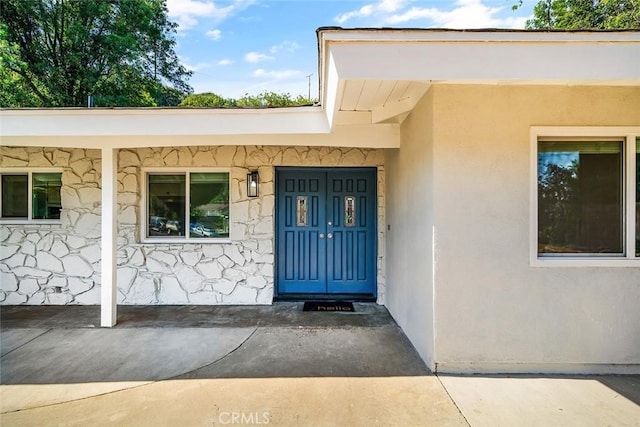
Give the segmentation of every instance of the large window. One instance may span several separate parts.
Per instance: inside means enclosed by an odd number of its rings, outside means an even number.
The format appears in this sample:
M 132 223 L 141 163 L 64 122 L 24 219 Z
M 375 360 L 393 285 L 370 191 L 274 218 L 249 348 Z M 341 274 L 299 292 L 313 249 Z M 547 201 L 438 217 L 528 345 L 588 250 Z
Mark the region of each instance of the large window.
M 176 239 L 197 240 L 209 238 L 229 238 L 229 172 L 191 171 L 177 172 L 149 171 L 146 176 L 147 188 L 147 220 L 146 237 L 150 239 L 167 238 Z
M 0 185 L 2 193 L 0 211 L 1 219 L 12 220 L 59 220 L 61 212 L 61 191 L 62 185 L 61 172 L 45 172 L 28 171 L 20 172 L 3 173 L 0 177 Z
M 538 254 L 622 254 L 624 245 L 623 238 L 623 145 L 621 141 L 566 142 L 540 141 L 538 147 Z
M 624 265 L 615 260 L 640 261 L 640 141 L 637 128 L 627 128 L 618 135 L 611 135 L 617 129 L 609 128 L 550 128 L 537 133 L 532 131 L 532 142 L 535 148 L 535 185 L 532 189 L 533 211 L 532 229 L 535 240 L 532 245 L 533 262 L 557 262 L 568 265 L 587 263 L 607 265 Z M 584 136 L 570 135 L 572 131 Z M 629 135 L 632 131 L 637 135 Z

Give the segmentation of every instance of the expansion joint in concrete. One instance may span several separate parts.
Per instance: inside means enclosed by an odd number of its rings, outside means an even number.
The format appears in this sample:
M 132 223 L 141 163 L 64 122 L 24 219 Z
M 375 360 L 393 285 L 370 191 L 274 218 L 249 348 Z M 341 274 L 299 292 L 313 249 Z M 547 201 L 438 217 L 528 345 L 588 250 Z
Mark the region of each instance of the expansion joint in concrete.
M 50 328 L 22 344 L 12 349 L 5 354 L 0 355 L 2 358 L 25 346 L 37 339 L 52 331 L 54 329 Z
M 436 371 L 435 373 L 434 371 L 434 376 L 435 376 L 450 400 L 456 408 L 468 426 L 471 427 L 471 424 L 464 414 L 461 409 L 453 398 L 449 391 L 443 383 L 440 378 Z
M 175 379 L 183 377 L 189 374 L 214 365 L 225 359 L 237 351 L 241 348 L 252 338 L 259 328 L 256 326 L 246 339 L 241 342 L 240 344 L 224 355 L 210 363 L 180 374 L 174 376 L 166 379 Z

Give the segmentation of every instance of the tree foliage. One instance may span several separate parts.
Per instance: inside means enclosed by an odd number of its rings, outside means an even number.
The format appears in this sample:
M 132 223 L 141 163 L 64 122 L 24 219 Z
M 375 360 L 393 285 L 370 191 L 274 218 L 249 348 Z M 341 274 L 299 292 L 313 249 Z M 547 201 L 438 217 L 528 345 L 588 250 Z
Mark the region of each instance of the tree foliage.
M 278 93 L 270 91 L 265 91 L 259 94 L 255 95 L 244 94 L 240 99 L 226 98 L 214 93 L 193 94 L 186 97 L 180 104 L 181 107 L 198 107 L 221 108 L 233 108 L 286 107 L 293 106 L 312 105 L 317 101 L 300 95 L 294 98 L 290 93 Z
M 541 0 L 534 6 L 533 18 L 526 22 L 526 29 L 558 29 L 575 30 L 598 29 L 640 29 L 640 0 Z M 520 7 L 520 1 L 514 8 Z
M 14 107 L 35 105 L 39 105 L 39 100 L 20 75 L 12 70 L 22 68 L 26 66 L 19 56 L 19 48 L 15 43 L 11 43 L 7 40 L 6 33 L 6 26 L 0 25 L 0 106 L 7 107 Z
M 182 107 L 209 107 L 213 108 L 230 107 L 234 107 L 236 102 L 232 99 L 223 97 L 214 93 L 208 93 L 194 94 L 189 95 L 183 99 L 179 105 Z
M 306 105 L 313 105 L 316 101 L 300 95 L 294 98 L 288 93 L 278 93 L 266 91 L 256 95 L 252 95 L 246 94 L 237 100 L 237 106 L 242 107 L 282 107 Z
M 2 0 L 0 11 L 0 101 L 4 107 L 50 107 L 86 105 L 88 95 L 93 95 L 96 106 L 137 106 L 176 105 L 191 89 L 187 82 L 191 73 L 181 65 L 174 49 L 176 43 L 174 37 L 177 25 L 168 20 L 165 0 Z

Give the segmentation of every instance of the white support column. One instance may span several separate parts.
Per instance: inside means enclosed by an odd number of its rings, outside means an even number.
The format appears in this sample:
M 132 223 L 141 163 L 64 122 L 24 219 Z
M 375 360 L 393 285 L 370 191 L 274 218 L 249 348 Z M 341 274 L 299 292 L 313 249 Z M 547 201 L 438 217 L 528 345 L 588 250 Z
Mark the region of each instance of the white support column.
M 101 284 L 101 327 L 111 327 L 116 324 L 117 316 L 117 301 L 116 297 L 117 287 L 117 265 L 116 261 L 117 245 L 117 159 L 118 149 L 102 148 L 102 206 L 101 229 L 102 233 L 101 240 L 102 261 Z

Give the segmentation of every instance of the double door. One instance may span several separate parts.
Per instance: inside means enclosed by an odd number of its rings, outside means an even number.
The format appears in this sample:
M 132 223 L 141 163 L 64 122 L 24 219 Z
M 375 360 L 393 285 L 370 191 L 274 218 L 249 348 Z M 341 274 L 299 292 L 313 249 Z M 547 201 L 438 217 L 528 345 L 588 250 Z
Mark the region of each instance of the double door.
M 377 267 L 376 262 L 377 247 L 376 234 L 376 188 L 377 176 L 375 168 L 279 168 L 276 174 L 276 280 L 278 295 L 295 294 L 363 294 L 375 296 Z

